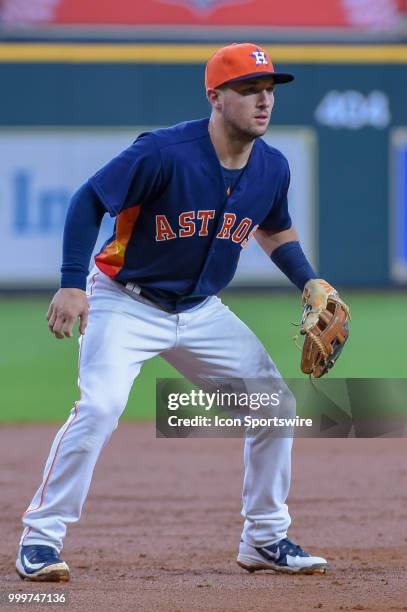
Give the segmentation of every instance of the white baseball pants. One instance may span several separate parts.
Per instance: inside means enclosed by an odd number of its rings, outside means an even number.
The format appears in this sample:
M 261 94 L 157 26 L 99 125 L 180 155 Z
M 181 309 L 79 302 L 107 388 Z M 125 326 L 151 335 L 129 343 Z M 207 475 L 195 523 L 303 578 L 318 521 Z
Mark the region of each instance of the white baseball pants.
M 281 378 L 278 370 L 254 333 L 216 297 L 210 297 L 202 304 L 184 313 L 172 314 L 132 298 L 107 276 L 95 269 L 88 279 L 88 297 L 90 306 L 88 326 L 81 340 L 79 363 L 80 400 L 75 403 L 68 419 L 56 435 L 45 468 L 42 482 L 23 517 L 24 529 L 20 544 L 47 544 L 61 551 L 68 524 L 79 520 L 99 454 L 110 438 L 126 405 L 131 387 L 145 361 L 159 354 L 171 364 L 185 377 L 194 381 L 200 378 Z M 267 436 L 261 431 L 245 440 L 244 452 L 243 515 L 245 519 L 242 537 L 249 544 L 259 546 L 275 543 L 286 536 L 290 521 L 286 500 L 290 484 L 292 439 Z

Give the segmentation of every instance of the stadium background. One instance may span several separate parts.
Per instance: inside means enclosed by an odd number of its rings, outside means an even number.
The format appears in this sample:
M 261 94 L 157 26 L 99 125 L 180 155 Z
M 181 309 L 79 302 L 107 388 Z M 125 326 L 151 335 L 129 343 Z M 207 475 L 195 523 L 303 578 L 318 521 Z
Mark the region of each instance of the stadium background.
M 2 0 L 1 7 L 0 80 L 2 84 L 0 124 L 0 227 L 3 257 L 0 262 L 0 307 L 3 345 L 8 349 L 0 354 L 2 421 L 62 420 L 77 397 L 75 366 L 76 341 L 55 342 L 48 332 L 44 318 L 49 298 L 58 282 L 63 221 L 71 194 L 86 178 L 144 130 L 209 114 L 203 86 L 204 62 L 219 45 L 248 38 L 267 47 L 276 65 L 297 75 L 293 86 L 278 88 L 268 140 L 284 152 L 292 165 L 291 210 L 306 252 L 321 275 L 340 289 L 352 307 L 353 318 L 352 340 L 333 374 L 343 377 L 405 377 L 405 367 L 399 330 L 404 329 L 407 274 L 407 100 L 405 3 L 392 0 L 340 0 L 313 3 L 312 8 L 299 1 L 283 3 L 261 0 L 149 0 L 142 3 L 106 0 L 95 15 L 91 2 L 68 0 Z M 291 341 L 299 314 L 299 296 L 253 243 L 243 255 L 234 285 L 222 297 L 258 334 L 286 376 L 298 376 L 298 353 Z M 144 419 L 153 417 L 155 377 L 174 374 L 164 362 L 157 358 L 146 365 L 133 390 L 124 418 Z M 105 218 L 100 241 L 108 235 L 112 221 Z M 377 337 L 381 330 L 381 357 L 377 357 Z

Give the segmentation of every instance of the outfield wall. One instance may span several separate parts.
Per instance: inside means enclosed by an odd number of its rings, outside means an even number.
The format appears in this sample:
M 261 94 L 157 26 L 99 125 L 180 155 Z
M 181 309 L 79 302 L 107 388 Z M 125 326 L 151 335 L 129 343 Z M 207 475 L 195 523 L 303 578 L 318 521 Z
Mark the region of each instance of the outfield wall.
M 21 268 L 20 282 L 53 283 L 59 263 L 58 246 L 62 230 L 64 212 L 75 185 L 109 156 L 112 150 L 136 135 L 141 126 L 161 126 L 208 115 L 208 108 L 203 88 L 204 62 L 213 50 L 211 45 L 152 45 L 2 44 L 0 48 L 0 80 L 2 84 L 0 124 L 0 232 L 10 258 L 0 264 L 0 285 L 10 285 L 16 276 L 13 271 L 13 259 Z M 268 47 L 279 69 L 293 72 L 297 78 L 292 85 L 278 88 L 270 138 L 288 156 L 295 176 L 292 197 L 306 249 L 321 275 L 338 284 L 365 286 L 407 282 L 407 115 L 407 46 L 299 46 Z M 98 151 L 90 156 L 84 137 L 68 151 L 63 137 L 47 153 L 43 147 L 51 131 L 55 136 L 62 128 L 65 134 L 92 128 L 98 139 L 106 127 L 122 129 L 112 148 L 104 145 L 99 149 L 91 137 L 89 146 Z M 241 278 L 241 284 L 281 283 L 281 278 L 265 269 L 251 271 L 250 265 Z M 24 275 L 24 268 L 38 248 L 43 251 L 38 263 L 31 262 L 36 272 Z M 41 268 L 41 259 L 48 264 L 54 260 L 54 277 Z

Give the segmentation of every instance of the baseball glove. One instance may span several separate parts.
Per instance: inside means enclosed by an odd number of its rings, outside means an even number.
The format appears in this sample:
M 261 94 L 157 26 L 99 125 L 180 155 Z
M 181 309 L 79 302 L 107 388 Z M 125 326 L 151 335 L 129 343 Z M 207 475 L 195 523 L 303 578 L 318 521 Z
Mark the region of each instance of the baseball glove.
M 305 336 L 302 352 L 301 363 L 301 370 L 312 377 L 319 378 L 325 374 L 333 367 L 337 360 L 349 335 L 349 328 L 350 314 L 348 306 L 341 299 L 337 291 L 323 279 L 313 279 L 306 283 L 303 294 L 303 313 L 300 325 L 300 333 Z

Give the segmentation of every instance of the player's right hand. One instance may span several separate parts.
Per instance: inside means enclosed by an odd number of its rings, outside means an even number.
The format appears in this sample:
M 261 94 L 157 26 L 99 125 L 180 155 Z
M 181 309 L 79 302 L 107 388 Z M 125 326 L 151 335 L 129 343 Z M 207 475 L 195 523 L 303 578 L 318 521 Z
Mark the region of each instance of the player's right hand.
M 78 317 L 80 318 L 79 333 L 84 335 L 87 324 L 89 307 L 87 299 L 86 292 L 77 288 L 60 288 L 52 300 L 47 313 L 46 318 L 48 322 L 48 327 L 51 332 L 56 338 L 61 339 L 73 336 L 73 327 Z

